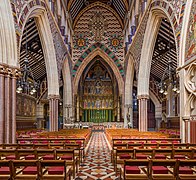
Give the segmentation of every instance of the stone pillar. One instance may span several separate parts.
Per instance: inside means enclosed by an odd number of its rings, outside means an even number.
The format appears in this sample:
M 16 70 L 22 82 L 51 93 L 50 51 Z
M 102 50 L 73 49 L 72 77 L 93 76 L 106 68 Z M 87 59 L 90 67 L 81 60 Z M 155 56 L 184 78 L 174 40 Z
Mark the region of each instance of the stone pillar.
M 50 95 L 48 96 L 49 102 L 49 110 L 50 114 L 49 121 L 49 131 L 58 131 L 58 107 L 59 95 Z
M 11 82 L 12 90 L 11 88 L 12 99 L 11 104 L 12 102 L 12 111 L 11 115 L 12 113 L 11 122 L 11 143 L 16 143 L 16 85 L 17 71 L 15 70 L 14 72 L 13 70 Z
M 12 102 L 11 101 L 11 90 L 12 92 L 11 85 L 11 69 L 7 68 L 6 67 L 5 82 L 5 143 L 9 144 L 10 143 L 11 133 L 10 135 L 11 123 L 11 119 L 12 115 L 11 106 Z
M 4 132 L 5 128 L 4 126 L 5 110 L 5 101 L 4 103 L 5 97 L 5 90 L 4 92 L 5 88 L 5 75 L 4 77 L 5 72 L 5 68 L 2 66 L 0 66 L 0 130 L 1 128 L 0 133 L 0 144 L 4 143 Z
M 139 109 L 139 131 L 147 131 L 148 129 L 148 122 L 147 109 L 147 105 L 149 97 L 148 95 L 140 95 L 139 97 L 138 95 Z
M 16 80 L 18 76 L 18 69 L 13 67 L 9 67 L 8 65 L 0 65 L 0 126 L 1 130 L 0 135 L 0 143 L 7 143 L 7 144 L 16 142 Z

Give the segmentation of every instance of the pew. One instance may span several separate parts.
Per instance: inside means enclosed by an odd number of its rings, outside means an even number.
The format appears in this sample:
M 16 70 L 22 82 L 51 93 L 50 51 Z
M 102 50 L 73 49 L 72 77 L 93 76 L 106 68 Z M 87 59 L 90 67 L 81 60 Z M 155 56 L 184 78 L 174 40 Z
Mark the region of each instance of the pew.
M 150 175 L 150 179 L 155 180 L 176 180 L 176 169 L 177 165 L 176 160 L 153 160 L 155 159 L 151 160 L 150 161 L 149 171 Z
M 10 168 L 11 165 L 9 160 L 0 160 L 0 179 L 2 180 L 6 180 L 11 179 L 12 175 L 11 166 Z
M 72 167 L 71 170 L 73 173 L 73 178 L 75 178 L 75 173 L 78 172 L 78 159 L 79 158 L 75 157 L 75 153 L 74 151 L 76 150 L 72 149 L 73 150 L 69 149 L 70 150 L 62 149 L 57 149 L 56 152 L 56 159 L 65 160 L 66 160 L 67 165 L 68 165 Z
M 177 172 L 176 172 L 178 177 L 176 177 L 180 180 L 195 180 L 196 178 L 196 160 L 177 160 Z
M 35 160 L 13 160 L 12 162 L 11 160 L 12 168 L 12 179 L 17 180 L 26 179 L 31 180 L 35 180 L 39 179 L 39 161 Z
M 149 180 L 149 167 L 148 169 L 150 161 L 146 160 L 140 160 L 132 159 L 130 160 L 124 160 L 124 166 L 121 167 L 120 172 L 120 179 L 129 180 Z
M 71 179 L 71 167 L 67 165 L 66 161 L 64 160 L 44 160 L 40 161 L 40 170 L 41 168 L 40 179 L 43 180 L 61 180 L 66 180 L 67 178 Z

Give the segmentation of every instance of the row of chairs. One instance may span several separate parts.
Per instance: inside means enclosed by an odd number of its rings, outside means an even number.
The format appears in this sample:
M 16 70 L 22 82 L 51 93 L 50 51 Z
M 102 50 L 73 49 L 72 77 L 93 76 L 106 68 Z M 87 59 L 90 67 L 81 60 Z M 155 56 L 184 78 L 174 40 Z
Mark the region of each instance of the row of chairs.
M 66 160 L 66 163 L 70 166 L 72 167 L 73 173 L 73 177 L 75 177 L 75 174 L 78 170 L 78 168 L 80 161 L 79 162 L 80 157 L 80 153 L 78 150 L 70 149 L 16 149 L 18 150 L 12 149 L 0 149 L 0 156 L 1 160 L 24 160 L 22 161 L 31 160 Z
M 166 160 L 171 159 L 187 159 L 185 160 L 192 159 L 196 159 L 196 149 L 116 149 L 113 153 L 113 159 L 111 159 L 114 166 L 115 171 L 117 172 L 118 166 L 120 166 L 123 164 L 124 160 L 131 159 L 162 159 Z
M 3 180 L 9 180 L 7 179 L 13 180 L 11 179 L 18 180 L 25 179 L 32 180 L 46 180 L 44 179 L 50 180 L 54 180 L 52 179 L 59 180 L 64 180 L 68 179 L 70 180 L 72 175 L 73 175 L 73 170 L 72 168 L 67 161 L 63 160 L 0 160 L 0 179 Z
M 192 180 L 196 179 L 196 170 L 195 168 L 196 164 L 196 160 L 173 160 L 175 159 L 169 160 L 137 160 L 133 159 L 131 160 L 125 160 L 123 166 L 121 166 L 120 171 L 120 179 L 128 180 Z
M 184 149 L 196 148 L 196 144 L 190 143 L 145 143 L 141 142 L 135 143 L 129 142 L 125 143 L 121 143 L 117 142 L 119 143 L 114 143 L 113 145 L 113 149 L 129 148 L 128 149 L 134 148 L 147 149 L 158 148 L 162 149 L 167 148 L 173 148 L 171 149 L 175 148 Z
M 176 144 L 177 143 L 181 143 L 181 139 L 179 138 L 156 138 L 152 139 L 146 138 L 133 138 L 135 139 L 129 138 L 125 138 L 127 139 L 121 138 L 113 138 L 112 140 L 112 144 L 117 143 L 160 143 L 158 144 L 163 143 L 172 143 Z

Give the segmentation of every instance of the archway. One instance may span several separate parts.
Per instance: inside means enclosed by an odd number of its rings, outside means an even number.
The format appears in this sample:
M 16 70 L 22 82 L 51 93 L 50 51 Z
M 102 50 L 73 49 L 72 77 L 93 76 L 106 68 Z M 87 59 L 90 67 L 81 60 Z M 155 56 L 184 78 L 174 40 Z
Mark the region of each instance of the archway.
M 121 122 L 121 116 L 120 99 L 118 85 L 117 80 L 112 70 L 108 64 L 103 58 L 99 56 L 95 56 L 91 61 L 85 68 L 80 78 L 79 85 L 78 84 L 77 103 L 79 106 L 77 112 L 77 116 L 79 116 L 79 120 L 83 122 L 93 123 L 99 125 L 104 123 Z
M 47 15 L 46 9 L 43 7 L 38 6 L 38 7 L 31 8 L 25 18 L 22 30 L 23 32 L 23 37 L 25 33 L 24 29 L 29 20 L 33 19 L 34 22 L 35 20 L 35 25 L 37 29 L 39 35 L 39 39 L 40 45 L 42 48 L 43 53 L 42 56 L 45 57 L 40 60 L 40 62 L 34 62 L 34 65 L 32 64 L 33 67 L 39 65 L 39 63 L 44 63 L 41 65 L 37 67 L 44 66 L 45 68 L 45 75 L 39 78 L 37 79 L 42 83 L 45 77 L 47 76 L 45 85 L 47 89 L 48 90 L 43 92 L 45 92 L 45 98 L 50 100 L 49 101 L 49 109 L 47 115 L 48 113 L 49 121 L 48 119 L 49 125 L 46 127 L 48 127 L 50 131 L 54 131 L 58 130 L 58 110 L 59 88 L 59 80 L 57 66 L 56 56 L 53 42 L 52 33 L 51 33 L 49 21 Z M 22 42 L 22 35 L 21 38 L 19 45 L 19 49 L 23 48 L 24 42 Z M 25 35 L 28 39 L 33 39 L 33 36 L 29 37 L 27 37 L 31 35 Z M 36 74 L 40 74 L 39 70 L 37 70 Z M 43 104 L 43 108 L 41 105 L 40 109 L 43 109 L 44 105 Z M 37 57 L 36 55 L 35 61 L 37 60 L 38 55 Z M 29 56 L 32 57 L 32 55 Z M 43 96 L 43 94 L 40 95 Z
M 159 8 L 157 9 L 153 9 L 151 10 L 147 24 L 147 27 L 145 33 L 144 38 L 141 55 L 140 62 L 138 78 L 138 88 L 139 110 L 139 130 L 142 131 L 147 131 L 147 103 L 149 98 L 150 80 L 154 79 L 153 81 L 161 82 L 162 77 L 157 76 L 159 77 L 157 78 L 152 72 L 152 62 L 154 63 L 153 66 L 157 66 L 157 63 L 162 70 L 159 71 L 159 75 L 162 76 L 163 72 L 166 67 L 164 66 L 168 66 L 168 62 L 163 63 L 159 61 L 156 61 L 158 56 L 158 58 L 162 58 L 159 52 L 157 57 L 154 53 L 154 48 L 160 48 L 155 46 L 159 44 L 158 43 L 157 36 L 159 32 L 159 29 L 163 21 L 167 19 L 167 24 L 170 24 L 171 28 L 171 32 L 167 33 L 169 34 L 171 33 L 170 37 L 162 37 L 166 42 L 165 48 L 162 52 L 162 55 L 167 54 L 168 48 L 167 49 L 168 43 L 168 38 L 169 40 L 173 36 L 174 37 L 174 30 L 172 25 L 172 21 L 167 17 L 169 17 L 167 13 L 163 10 Z M 174 43 L 172 42 L 174 47 L 171 47 L 176 49 L 175 37 L 174 39 Z M 177 62 L 177 57 L 176 56 L 174 64 L 176 68 Z M 153 84 L 156 85 L 156 83 Z

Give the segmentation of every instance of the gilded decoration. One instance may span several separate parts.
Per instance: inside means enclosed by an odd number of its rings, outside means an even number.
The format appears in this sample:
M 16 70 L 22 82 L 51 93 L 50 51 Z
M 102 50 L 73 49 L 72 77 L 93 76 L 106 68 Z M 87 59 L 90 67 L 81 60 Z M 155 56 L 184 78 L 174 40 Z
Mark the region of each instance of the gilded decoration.
M 122 38 L 122 37 L 116 34 L 114 34 L 114 35 L 108 38 L 109 42 L 110 42 L 109 47 L 110 48 L 115 52 L 117 52 L 121 47 L 122 49 L 122 43 L 123 45 Z
M 122 46 L 121 45 L 121 39 L 123 35 L 122 27 L 116 16 L 109 10 L 98 3 L 97 2 L 97 6 L 93 6 L 89 5 L 90 8 L 89 8 L 78 17 L 75 25 L 74 28 L 74 33 L 77 37 L 81 34 L 83 35 L 84 39 L 88 38 L 88 42 L 87 47 L 82 48 L 74 47 L 72 53 L 73 51 L 73 57 L 72 59 L 74 63 L 74 67 L 77 65 L 77 69 L 75 67 L 74 72 L 75 74 L 77 70 L 81 64 L 82 63 L 81 58 L 81 57 L 85 59 L 89 53 L 89 49 L 94 49 L 94 46 L 98 43 L 104 44 L 103 50 L 109 56 L 111 55 L 117 59 L 118 59 L 118 63 L 116 59 L 115 62 L 120 64 L 123 68 L 124 54 L 124 50 Z M 116 37 L 113 36 L 116 34 Z M 113 42 L 110 41 L 113 39 Z M 83 43 L 81 40 L 81 44 Z M 89 21 L 90 18 L 90 23 Z
M 74 48 L 82 50 L 88 47 L 89 41 L 88 43 L 88 38 L 83 34 L 78 34 L 80 35 L 75 35 L 73 38 L 73 40 Z
M 93 35 L 93 40 L 94 38 L 95 42 L 101 41 L 105 35 L 105 34 L 107 31 L 107 24 L 108 26 L 106 18 L 103 16 L 101 11 L 97 11 L 90 19 L 88 24 L 90 33 Z
M 195 15 L 196 9 L 196 2 L 194 1 L 193 1 L 190 17 L 189 24 L 188 28 L 189 27 L 187 34 L 186 53 L 187 51 L 186 58 L 187 60 L 194 56 L 195 54 L 196 56 L 196 13 Z

